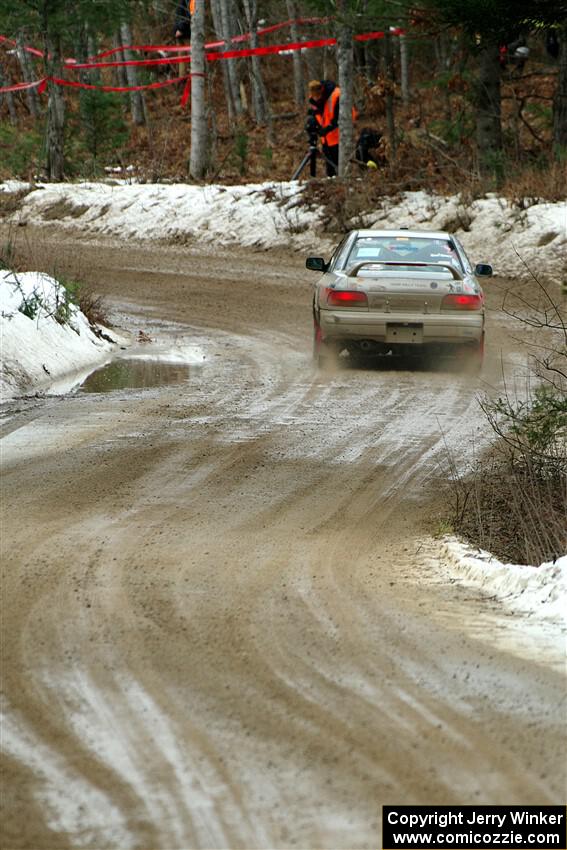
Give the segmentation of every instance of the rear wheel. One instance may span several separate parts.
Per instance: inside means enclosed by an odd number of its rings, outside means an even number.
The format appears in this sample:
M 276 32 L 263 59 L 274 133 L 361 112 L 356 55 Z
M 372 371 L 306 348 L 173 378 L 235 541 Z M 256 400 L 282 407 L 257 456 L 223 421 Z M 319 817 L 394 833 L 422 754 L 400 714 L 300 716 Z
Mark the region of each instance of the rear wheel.
M 459 353 L 461 361 L 466 368 L 474 372 L 480 372 L 483 363 L 484 355 L 485 336 L 483 331 L 483 333 L 479 340 L 472 344 L 467 344 L 460 347 Z
M 315 321 L 314 325 L 313 346 L 313 359 L 317 369 L 324 370 L 332 368 L 336 361 L 336 354 L 334 349 L 326 344 L 323 338 L 322 331 L 320 325 Z
M 314 320 L 313 341 L 313 359 L 316 361 L 319 355 L 322 344 L 322 333 L 320 325 Z

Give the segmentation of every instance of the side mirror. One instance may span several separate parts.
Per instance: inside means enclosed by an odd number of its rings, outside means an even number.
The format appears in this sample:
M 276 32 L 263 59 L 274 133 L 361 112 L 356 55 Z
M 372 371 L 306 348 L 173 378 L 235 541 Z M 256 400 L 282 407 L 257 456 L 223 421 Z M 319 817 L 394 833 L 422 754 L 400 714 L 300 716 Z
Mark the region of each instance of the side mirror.
M 327 272 L 328 265 L 323 258 L 319 257 L 309 257 L 306 261 L 306 268 L 313 271 L 323 272 Z
M 475 275 L 481 276 L 488 277 L 492 276 L 493 270 L 491 265 L 487 264 L 480 263 L 475 266 Z

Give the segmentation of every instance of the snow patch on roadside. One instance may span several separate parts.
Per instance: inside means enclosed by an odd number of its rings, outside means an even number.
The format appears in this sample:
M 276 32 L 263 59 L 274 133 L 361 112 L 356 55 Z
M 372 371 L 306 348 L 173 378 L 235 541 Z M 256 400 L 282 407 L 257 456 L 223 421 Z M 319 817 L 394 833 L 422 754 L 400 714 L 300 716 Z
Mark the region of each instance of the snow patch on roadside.
M 567 555 L 559 558 L 553 563 L 545 563 L 537 567 L 524 565 L 504 564 L 489 553 L 478 549 L 473 549 L 455 537 L 445 537 L 443 543 L 443 551 L 459 577 L 466 582 L 481 588 L 488 593 L 495 596 L 509 609 L 537 619 L 552 621 L 567 627 Z
M 64 288 L 56 280 L 45 274 L 36 272 L 18 273 L 0 270 L 0 331 L 2 359 L 0 373 L 0 397 L 2 401 L 39 389 L 53 393 L 58 378 L 108 361 L 120 338 L 101 328 L 107 338 L 99 337 L 77 306 L 67 302 Z
M 103 183 L 42 184 L 25 198 L 19 211 L 12 218 L 38 224 L 56 220 L 61 227 L 78 227 L 87 231 L 127 238 L 169 240 L 179 244 L 195 241 L 227 245 L 274 247 L 300 243 L 299 235 L 308 233 L 311 238 L 322 214 L 321 210 L 309 210 L 302 202 L 303 187 L 298 182 L 253 184 L 238 186 L 172 184 L 139 184 L 111 185 Z M 27 184 L 15 184 L 12 180 L 9 191 L 25 188 Z

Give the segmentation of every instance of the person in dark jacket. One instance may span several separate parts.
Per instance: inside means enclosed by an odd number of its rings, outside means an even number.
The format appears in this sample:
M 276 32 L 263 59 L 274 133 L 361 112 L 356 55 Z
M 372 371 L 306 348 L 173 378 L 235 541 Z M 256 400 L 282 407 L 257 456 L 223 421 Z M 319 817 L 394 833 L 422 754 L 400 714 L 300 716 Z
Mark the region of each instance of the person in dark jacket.
M 194 4 L 195 0 L 179 0 L 176 10 L 174 25 L 174 35 L 176 43 L 179 46 L 190 44 L 191 36 L 191 16 L 194 11 Z M 188 66 L 182 61 L 178 66 L 179 77 L 188 72 Z
M 181 43 L 190 41 L 191 35 L 191 15 L 192 11 L 191 7 L 193 4 L 188 0 L 179 0 L 176 11 L 174 26 L 174 35 L 177 42 Z

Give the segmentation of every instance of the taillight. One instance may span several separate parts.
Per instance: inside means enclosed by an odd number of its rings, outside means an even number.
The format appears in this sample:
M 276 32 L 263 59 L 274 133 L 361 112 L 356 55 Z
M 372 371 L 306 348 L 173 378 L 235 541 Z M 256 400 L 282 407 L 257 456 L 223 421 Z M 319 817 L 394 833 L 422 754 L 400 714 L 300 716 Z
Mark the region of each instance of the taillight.
M 441 305 L 441 309 L 461 310 L 475 311 L 481 309 L 483 301 L 481 295 L 475 294 L 449 294 L 444 297 Z
M 366 293 L 360 291 L 346 290 L 339 290 L 327 289 L 327 305 L 330 306 L 344 307 L 353 306 L 368 306 L 368 301 Z

